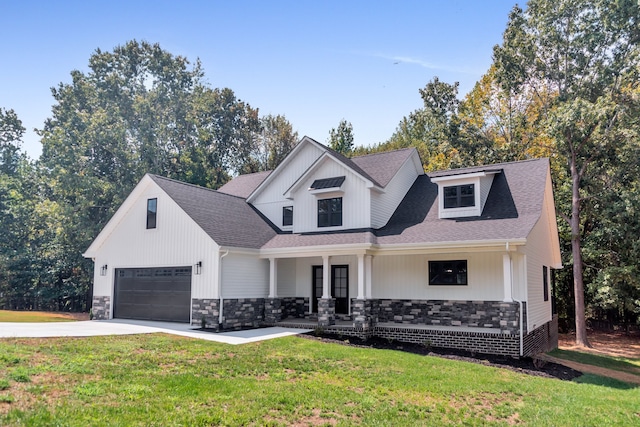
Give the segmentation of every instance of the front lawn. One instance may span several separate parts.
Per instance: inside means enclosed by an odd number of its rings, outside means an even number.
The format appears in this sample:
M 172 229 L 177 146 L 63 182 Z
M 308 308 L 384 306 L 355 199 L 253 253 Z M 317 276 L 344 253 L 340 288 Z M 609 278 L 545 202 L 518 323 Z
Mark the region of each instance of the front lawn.
M 82 338 L 32 339 L 0 339 L 0 425 L 130 426 L 213 425 L 380 425 L 399 426 L 455 424 L 474 425 L 637 425 L 640 418 L 640 390 L 626 384 L 593 376 L 584 376 L 573 382 L 535 377 L 483 365 L 393 351 L 350 347 L 297 337 L 291 337 L 237 346 L 233 346 L 160 334 L 149 335 Z
M 632 374 L 640 377 L 640 358 L 617 357 L 592 354 L 578 351 L 557 349 L 549 353 L 551 355 L 558 358 L 576 362 L 624 372 Z
M 0 322 L 66 322 L 75 321 L 78 319 L 69 313 L 53 312 L 29 311 L 0 310 Z

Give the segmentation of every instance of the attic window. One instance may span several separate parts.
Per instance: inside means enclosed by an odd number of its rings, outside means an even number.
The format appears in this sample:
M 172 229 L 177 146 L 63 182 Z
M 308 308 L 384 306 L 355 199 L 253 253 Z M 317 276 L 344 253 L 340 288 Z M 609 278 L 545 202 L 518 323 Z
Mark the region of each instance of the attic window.
M 444 187 L 444 209 L 466 207 L 471 207 L 475 206 L 475 196 L 474 192 L 475 186 L 474 184 L 469 184 L 465 185 L 461 185 Z
M 147 206 L 146 229 L 155 229 L 156 227 L 157 204 L 157 198 L 147 199 Z
M 332 188 L 340 188 L 345 180 L 345 176 L 341 176 L 339 177 L 335 177 L 315 180 L 311 185 L 310 190 L 320 190 Z

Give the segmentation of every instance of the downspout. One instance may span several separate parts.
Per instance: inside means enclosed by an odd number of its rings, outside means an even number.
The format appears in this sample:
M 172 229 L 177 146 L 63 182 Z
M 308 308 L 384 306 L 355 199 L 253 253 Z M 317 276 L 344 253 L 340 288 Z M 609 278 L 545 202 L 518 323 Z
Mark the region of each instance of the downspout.
M 519 309 L 520 313 L 519 318 L 519 342 L 520 346 L 519 350 L 519 354 L 522 358 L 523 354 L 523 302 L 520 300 L 514 298 L 514 291 L 513 268 L 513 261 L 509 249 L 509 242 L 506 242 L 506 250 L 509 257 L 510 263 L 510 276 L 511 291 L 512 299 L 519 304 Z
M 224 254 L 220 254 L 219 258 L 218 273 L 219 298 L 219 329 L 221 329 L 223 320 L 223 305 L 222 282 L 222 262 L 223 258 L 230 254 L 228 248 Z

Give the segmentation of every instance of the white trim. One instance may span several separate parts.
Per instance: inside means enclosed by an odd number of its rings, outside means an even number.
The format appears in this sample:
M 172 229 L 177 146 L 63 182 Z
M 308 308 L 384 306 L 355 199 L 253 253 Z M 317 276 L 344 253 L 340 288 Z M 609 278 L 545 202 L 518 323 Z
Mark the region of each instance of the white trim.
M 488 170 L 486 171 L 477 172 L 471 173 L 463 173 L 451 175 L 440 176 L 434 177 L 430 177 L 431 181 L 435 183 L 450 181 L 463 180 L 469 178 L 475 178 L 484 177 L 501 173 L 501 170 Z

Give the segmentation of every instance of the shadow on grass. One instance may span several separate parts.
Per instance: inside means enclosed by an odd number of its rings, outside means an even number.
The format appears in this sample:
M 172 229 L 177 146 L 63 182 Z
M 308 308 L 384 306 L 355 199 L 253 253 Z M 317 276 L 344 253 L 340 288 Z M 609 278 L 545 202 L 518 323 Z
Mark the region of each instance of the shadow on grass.
M 634 389 L 639 387 L 636 385 L 624 382 L 614 379 L 591 374 L 585 374 L 581 376 L 574 379 L 573 381 L 580 384 L 588 384 L 612 388 L 622 390 L 629 390 Z

